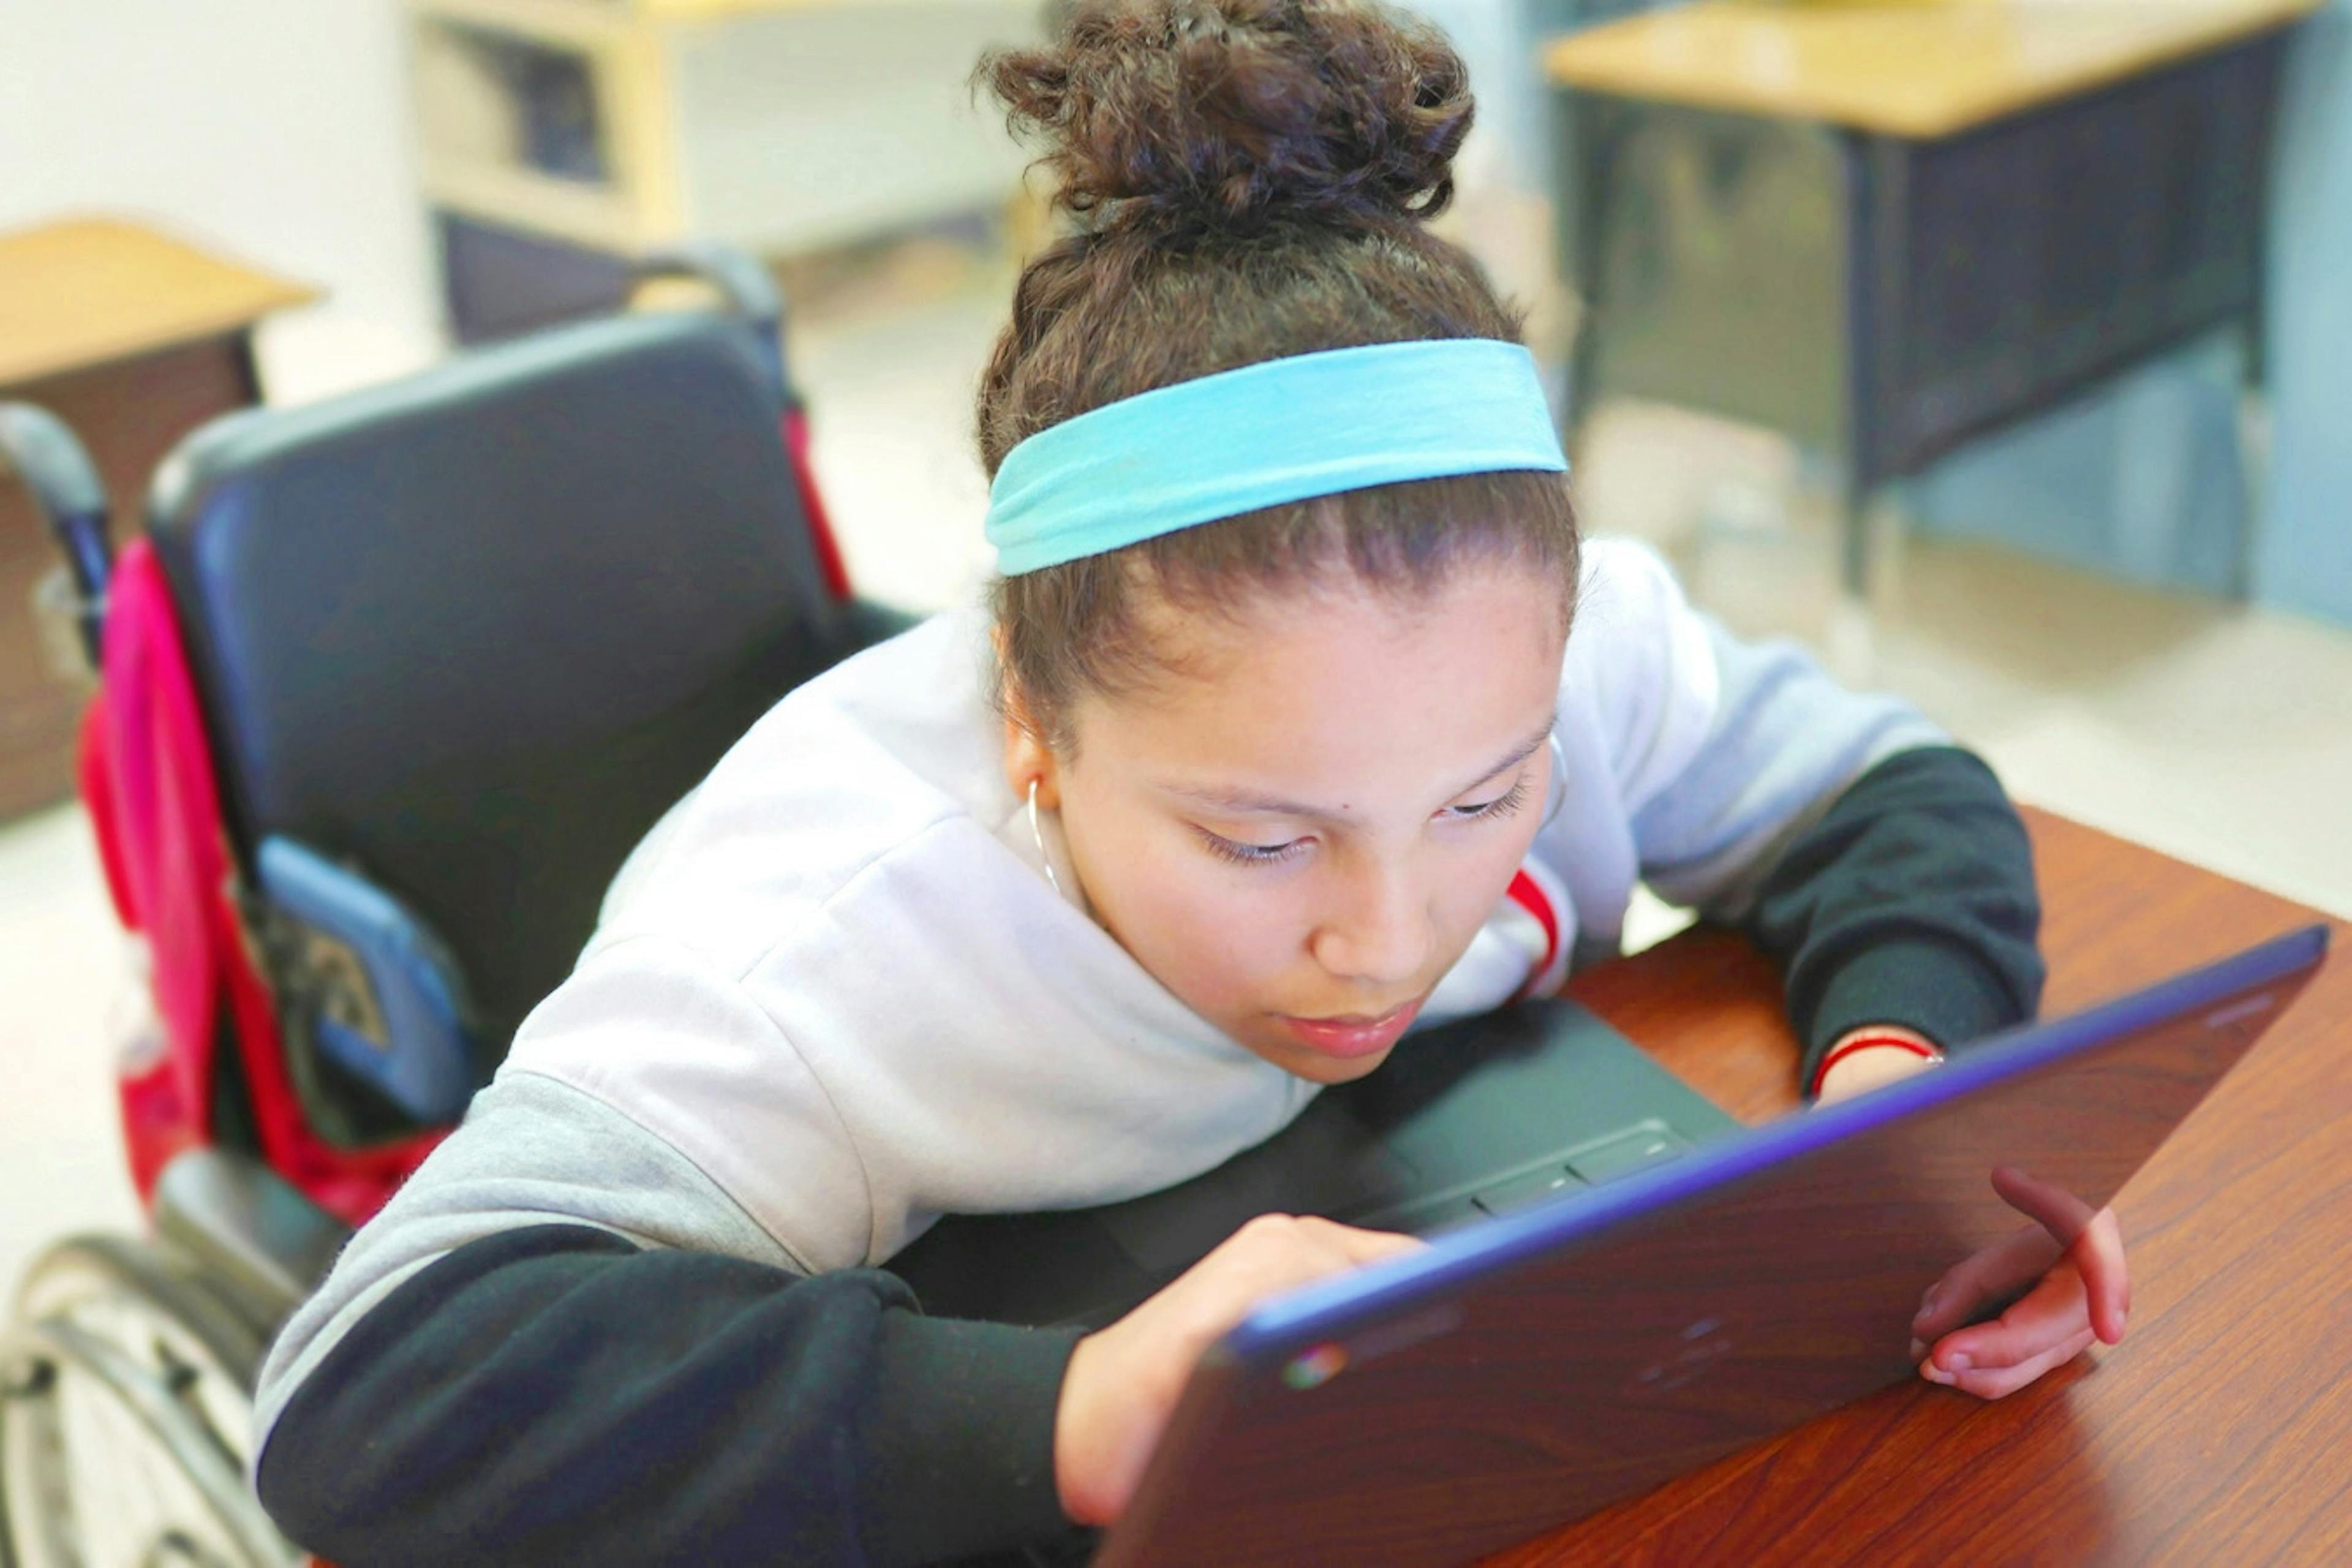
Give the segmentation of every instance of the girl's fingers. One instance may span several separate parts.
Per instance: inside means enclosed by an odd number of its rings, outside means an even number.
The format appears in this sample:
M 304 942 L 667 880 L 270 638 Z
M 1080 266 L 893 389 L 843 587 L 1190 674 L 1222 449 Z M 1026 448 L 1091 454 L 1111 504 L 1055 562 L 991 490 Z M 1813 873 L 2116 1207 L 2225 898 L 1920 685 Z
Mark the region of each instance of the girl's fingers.
M 1351 1266 L 1365 1266 L 1426 1249 L 1428 1244 L 1414 1237 L 1399 1234 L 1364 1230 L 1334 1225 L 1329 1240 Z
M 2069 1250 L 2069 1258 L 2085 1288 L 2090 1324 L 2101 1341 L 2113 1345 L 2123 1338 L 2129 1307 L 2129 1283 L 2119 1223 L 2112 1207 L 2101 1209 L 2084 1227 Z
M 1990 1174 L 1994 1191 L 2009 1205 L 2043 1226 L 2062 1247 L 2071 1247 L 2095 1218 L 2091 1206 L 2064 1189 L 2012 1166 L 1996 1166 Z
M 1992 1321 L 1964 1328 L 1934 1343 L 1928 1358 L 1937 1369 L 1948 1373 L 2008 1368 L 2029 1363 L 2090 1329 L 2084 1283 L 2074 1268 L 2063 1265 L 2051 1270 L 2032 1290 Z
M 2040 1227 L 2023 1228 L 1954 1266 L 1926 1295 L 1912 1325 L 1913 1336 L 1931 1343 L 1979 1315 L 1989 1303 L 2015 1294 L 2046 1273 L 2061 1255 L 2060 1245 Z
M 1940 1371 L 1932 1360 L 1921 1363 L 1921 1376 L 1985 1400 L 1998 1399 L 2024 1387 L 2053 1368 L 2062 1365 L 2084 1352 L 2094 1342 L 2095 1335 L 2087 1328 L 2043 1353 L 2014 1366 L 1969 1371 L 1955 1373 Z
M 2112 1344 L 2121 1338 L 2128 1308 L 2128 1285 L 2119 1226 L 2111 1206 L 2094 1212 L 2084 1201 L 2053 1184 L 2042 1181 L 2015 1167 L 2000 1166 L 1991 1172 L 1992 1185 L 2004 1201 L 2036 1221 L 2070 1253 L 2089 1289 L 2091 1321 L 2101 1339 Z
M 1955 1265 L 1926 1295 L 1911 1326 L 1915 1345 L 1929 1347 L 1922 1375 L 1988 1397 L 1999 1397 L 2078 1353 L 2093 1338 L 2113 1344 L 2123 1337 L 2129 1307 L 2129 1281 L 2119 1223 L 2111 1207 L 2095 1210 L 2066 1190 L 2012 1166 L 2000 1166 L 1990 1173 L 1996 1194 L 2035 1224 Z M 1979 1313 L 2031 1284 L 1993 1322 L 1964 1327 Z

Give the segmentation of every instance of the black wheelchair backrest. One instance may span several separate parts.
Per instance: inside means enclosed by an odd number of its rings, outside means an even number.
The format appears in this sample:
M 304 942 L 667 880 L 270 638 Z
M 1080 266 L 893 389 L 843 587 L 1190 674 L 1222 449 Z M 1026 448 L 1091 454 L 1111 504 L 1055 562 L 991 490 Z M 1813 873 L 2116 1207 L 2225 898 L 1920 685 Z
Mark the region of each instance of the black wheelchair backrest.
M 307 408 L 240 414 L 196 434 L 157 475 L 149 531 L 175 599 L 206 715 L 236 851 L 247 863 L 265 837 L 283 834 L 352 862 L 434 925 L 463 963 L 487 1045 L 500 1054 L 523 1014 L 566 974 L 593 926 L 606 882 L 640 836 L 783 693 L 845 652 L 854 616 L 825 595 L 780 427 L 774 363 L 740 319 L 699 313 L 620 316 L 467 354 L 403 382 Z

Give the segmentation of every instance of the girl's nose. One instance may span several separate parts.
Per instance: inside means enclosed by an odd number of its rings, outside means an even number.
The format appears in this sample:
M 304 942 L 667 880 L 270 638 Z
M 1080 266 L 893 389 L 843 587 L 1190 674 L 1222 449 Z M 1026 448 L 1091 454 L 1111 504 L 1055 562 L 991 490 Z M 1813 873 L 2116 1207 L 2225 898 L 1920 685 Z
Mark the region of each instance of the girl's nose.
M 1391 872 L 1379 872 L 1350 880 L 1341 891 L 1339 906 L 1331 911 L 1310 938 L 1310 951 L 1318 962 L 1336 978 L 1391 988 L 1419 979 L 1428 959 L 1433 935 L 1427 902 L 1409 878 Z

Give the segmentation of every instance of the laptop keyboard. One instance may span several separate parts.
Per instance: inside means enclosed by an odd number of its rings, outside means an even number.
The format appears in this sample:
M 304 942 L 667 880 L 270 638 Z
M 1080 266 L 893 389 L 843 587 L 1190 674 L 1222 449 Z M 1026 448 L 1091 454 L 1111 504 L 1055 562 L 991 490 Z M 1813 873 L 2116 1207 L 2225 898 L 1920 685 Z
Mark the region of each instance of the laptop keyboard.
M 1647 1121 L 1570 1153 L 1568 1167 L 1588 1184 L 1597 1184 L 1671 1159 L 1692 1147 L 1691 1142 L 1660 1121 Z
M 1471 1202 L 1477 1210 L 1490 1216 L 1499 1216 L 1562 1193 L 1589 1184 L 1564 1165 L 1538 1170 L 1507 1180 L 1473 1195 Z
M 1690 1142 L 1659 1121 L 1647 1121 L 1573 1151 L 1561 1163 L 1511 1176 L 1475 1194 L 1470 1201 L 1475 1209 L 1490 1216 L 1500 1216 L 1567 1192 L 1622 1176 L 1673 1158 L 1691 1147 Z

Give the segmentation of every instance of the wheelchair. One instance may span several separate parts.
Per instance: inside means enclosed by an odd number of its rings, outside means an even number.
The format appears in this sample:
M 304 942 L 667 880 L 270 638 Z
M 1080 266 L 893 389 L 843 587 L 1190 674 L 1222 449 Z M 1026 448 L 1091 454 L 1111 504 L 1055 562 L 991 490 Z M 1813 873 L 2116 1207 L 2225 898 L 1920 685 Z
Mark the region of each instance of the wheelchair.
M 66 552 L 81 641 L 100 679 L 83 728 L 79 775 L 117 912 L 145 963 L 152 1011 L 122 1046 L 118 1073 L 126 1149 L 152 1235 L 71 1237 L 30 1265 L 0 1341 L 0 1568 L 236 1567 L 302 1562 L 251 1496 L 252 1388 L 267 1345 L 348 1238 L 457 1121 L 529 1009 L 565 976 L 626 853 L 758 717 L 796 684 L 912 621 L 852 595 L 806 463 L 806 420 L 786 370 L 782 299 L 751 259 L 715 248 L 659 257 L 646 270 L 717 292 L 715 307 L 624 313 L 467 353 L 412 378 L 311 407 L 236 413 L 191 434 L 155 474 L 141 537 L 113 551 L 105 495 L 72 433 L 29 405 L 0 405 L 0 444 Z

